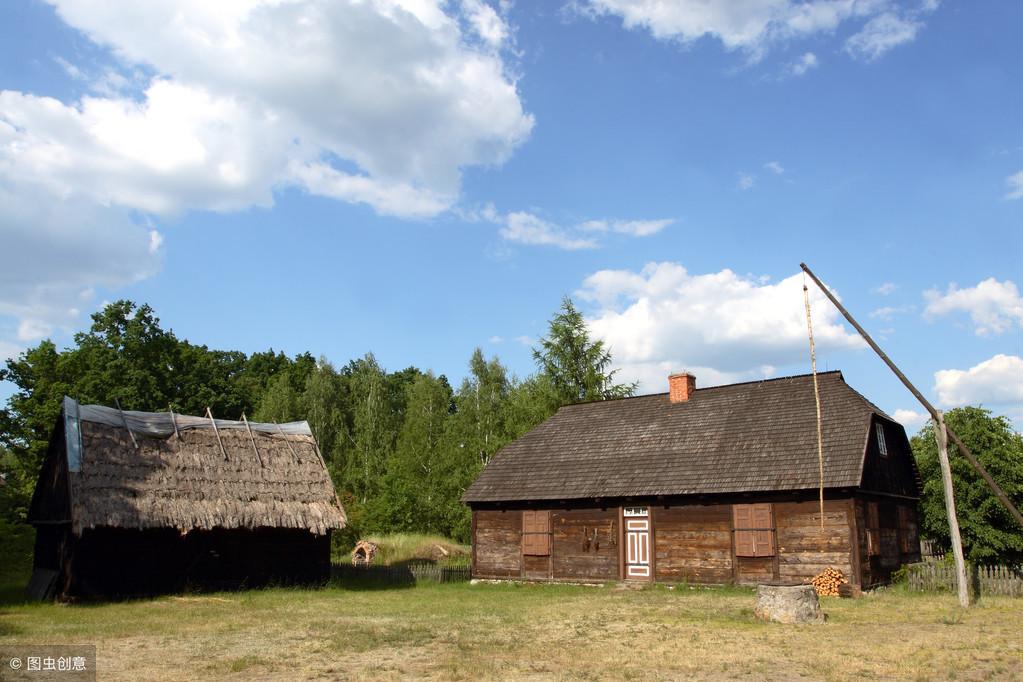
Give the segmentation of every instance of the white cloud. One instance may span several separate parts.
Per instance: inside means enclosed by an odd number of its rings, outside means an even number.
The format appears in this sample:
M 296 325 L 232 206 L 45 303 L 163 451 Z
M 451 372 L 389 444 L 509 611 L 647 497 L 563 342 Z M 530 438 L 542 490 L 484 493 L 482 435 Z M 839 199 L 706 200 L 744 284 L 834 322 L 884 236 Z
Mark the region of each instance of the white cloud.
M 86 83 L 91 94 L 70 102 L 24 92 L 0 90 L 0 233 L 5 247 L 22 261 L 0 274 L 0 315 L 14 316 L 30 328 L 67 326 L 78 294 L 84 289 L 116 288 L 148 276 L 157 268 L 163 237 L 154 227 L 156 219 L 196 210 L 229 211 L 273 205 L 275 190 L 290 186 L 343 201 L 365 203 L 381 213 L 413 218 L 437 215 L 458 201 L 463 168 L 503 163 L 530 134 L 534 118 L 523 109 L 514 75 L 502 51 L 510 41 L 510 27 L 482 0 L 466 0 L 458 5 L 440 0 L 377 0 L 220 2 L 161 0 L 127 5 L 91 0 L 52 0 L 59 18 L 114 54 L 111 66 L 88 67 L 54 57 L 70 76 Z
M 503 339 L 501 336 L 497 335 L 492 335 L 494 336 L 489 337 L 488 341 L 493 344 L 498 344 L 502 343 Z
M 902 424 L 911 435 L 923 427 L 930 417 L 926 412 L 919 412 L 909 409 L 896 409 L 893 416 L 896 421 Z
M 508 39 L 510 31 L 506 23 L 491 6 L 480 0 L 461 0 L 463 12 L 477 35 L 493 48 L 499 48 Z
M 740 172 L 738 175 L 738 188 L 745 191 L 752 189 L 755 184 L 755 177 L 746 173 Z
M 1009 188 L 1004 198 L 1008 200 L 1015 200 L 1023 198 L 1023 170 L 1022 170 L 1006 178 L 1006 183 Z
M 779 162 L 775 161 L 769 161 L 764 164 L 764 168 L 777 175 L 781 175 L 785 173 L 785 169 Z
M 6 360 L 15 358 L 26 349 L 19 345 L 1 340 L 0 341 L 0 366 L 6 365 Z
M 871 317 L 880 319 L 884 321 L 890 321 L 897 315 L 905 313 L 913 310 L 913 306 L 902 306 L 898 307 L 892 306 L 885 306 L 874 310 L 868 315 Z
M 484 209 L 465 211 L 463 217 L 472 221 L 485 220 L 502 226 L 499 232 L 505 240 L 530 245 L 553 246 L 566 250 L 594 249 L 602 245 L 596 234 L 616 233 L 638 238 L 653 235 L 674 223 L 675 219 L 635 220 L 621 220 L 593 219 L 568 227 L 559 226 L 524 210 L 503 215 L 496 211 L 489 203 Z
M 347 201 L 364 202 L 387 214 L 418 216 L 442 211 L 457 200 L 462 167 L 503 162 L 531 131 L 534 119 L 523 111 L 514 81 L 496 48 L 505 40 L 508 28 L 492 8 L 477 0 L 462 3 L 463 14 L 438 1 L 204 3 L 146 2 L 128 10 L 92 0 L 56 0 L 57 12 L 67 23 L 113 49 L 129 65 L 146 65 L 158 74 L 139 97 L 86 97 L 74 105 L 9 91 L 0 102 L 0 118 L 9 122 L 19 151 L 7 158 L 13 172 L 24 172 L 59 191 L 78 191 L 97 200 L 162 213 L 193 209 L 228 210 L 272 203 L 275 187 L 291 184 Z
M 885 282 L 880 285 L 871 291 L 880 295 L 886 296 L 892 293 L 897 289 L 897 285 L 893 283 L 889 282 Z
M 592 334 L 610 345 L 616 363 L 621 367 L 623 380 L 640 380 L 645 390 L 659 390 L 668 371 L 688 368 L 704 375 L 702 382 L 728 381 L 774 374 L 776 367 L 808 362 L 808 347 L 801 275 L 793 275 L 773 285 L 729 270 L 693 276 L 679 263 L 649 263 L 639 272 L 624 270 L 602 270 L 587 277 L 577 294 L 580 299 L 596 304 L 598 309 L 587 321 Z M 845 329 L 837 312 L 818 290 L 811 290 L 815 337 L 819 354 L 864 347 L 861 339 Z
M 975 326 L 976 335 L 1000 334 L 1011 330 L 1015 324 L 1023 327 L 1023 298 L 1014 282 L 1008 280 L 1000 282 L 994 278 L 988 278 L 975 286 L 963 289 L 957 288 L 955 284 L 950 284 L 944 295 L 936 290 L 925 291 L 924 296 L 927 303 L 924 313 L 929 318 L 960 312 L 967 312 Z
M 584 222 L 579 225 L 580 230 L 595 232 L 613 232 L 638 237 L 650 236 L 659 232 L 674 223 L 674 219 L 658 219 L 656 220 L 634 220 L 628 221 L 616 220 L 612 221 L 604 220 L 592 220 Z
M 522 345 L 529 346 L 537 345 L 537 341 L 531 337 L 527 335 L 522 335 L 515 337 L 515 340 Z
M 952 369 L 936 371 L 934 388 L 942 405 L 950 408 L 969 404 L 1002 405 L 1023 404 L 1023 358 L 1011 355 L 998 354 L 966 370 Z
M 500 231 L 501 236 L 507 240 L 529 245 L 544 245 L 553 246 L 566 250 L 576 250 L 597 248 L 598 243 L 595 239 L 574 237 L 562 229 L 532 214 L 525 212 L 512 212 L 506 218 L 506 222 Z
M 817 67 L 819 63 L 817 56 L 811 52 L 806 52 L 789 65 L 789 72 L 795 76 L 800 76 L 804 75 L 810 70 Z
M 849 38 L 845 44 L 845 49 L 850 55 L 871 61 L 878 58 L 890 50 L 904 43 L 913 41 L 923 26 L 922 22 L 912 17 L 902 16 L 894 12 L 885 12 L 874 17 L 857 33 Z
M 815 35 L 834 33 L 843 23 L 869 20 L 852 44 L 850 51 L 873 58 L 898 44 L 912 39 L 919 29 L 919 17 L 937 8 L 937 3 L 928 1 L 916 9 L 900 9 L 888 0 L 711 0 L 668 2 L 661 0 L 588 0 L 590 14 L 619 16 L 627 29 L 647 29 L 655 38 L 690 43 L 705 37 L 716 39 L 729 51 L 741 50 L 758 60 L 774 45 Z M 908 23 L 914 26 L 912 36 L 904 36 Z

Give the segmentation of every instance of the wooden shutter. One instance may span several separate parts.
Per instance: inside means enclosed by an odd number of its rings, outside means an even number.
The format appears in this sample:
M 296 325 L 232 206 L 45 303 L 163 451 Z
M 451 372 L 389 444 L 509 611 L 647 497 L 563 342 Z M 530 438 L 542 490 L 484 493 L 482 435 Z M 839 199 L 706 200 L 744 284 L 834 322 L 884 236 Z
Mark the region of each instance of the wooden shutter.
M 866 508 L 866 522 L 867 556 L 869 557 L 881 555 L 880 529 L 879 514 L 878 503 L 872 501 L 867 503 Z
M 753 504 L 753 520 L 756 531 L 755 545 L 756 553 L 758 557 L 775 555 L 774 538 L 774 528 L 772 508 L 771 503 Z
M 755 531 L 749 529 L 754 528 L 753 519 L 753 505 L 738 505 L 733 505 L 733 526 L 735 530 L 735 555 L 741 557 L 756 557 Z
M 772 505 L 768 503 L 740 504 L 733 505 L 733 526 L 735 533 L 735 550 L 736 556 L 745 557 L 766 557 L 775 555 L 775 544 Z
M 523 511 L 523 521 L 522 550 L 524 555 L 539 556 L 550 556 L 550 515 L 549 511 Z

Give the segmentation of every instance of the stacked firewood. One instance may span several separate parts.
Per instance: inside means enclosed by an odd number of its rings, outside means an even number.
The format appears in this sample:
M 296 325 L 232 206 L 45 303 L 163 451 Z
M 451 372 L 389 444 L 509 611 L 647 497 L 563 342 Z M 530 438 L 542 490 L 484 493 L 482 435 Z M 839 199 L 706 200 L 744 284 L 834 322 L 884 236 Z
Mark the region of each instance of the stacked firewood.
M 840 586 L 848 584 L 848 580 L 840 570 L 829 567 L 816 576 L 810 581 L 819 596 L 839 596 Z

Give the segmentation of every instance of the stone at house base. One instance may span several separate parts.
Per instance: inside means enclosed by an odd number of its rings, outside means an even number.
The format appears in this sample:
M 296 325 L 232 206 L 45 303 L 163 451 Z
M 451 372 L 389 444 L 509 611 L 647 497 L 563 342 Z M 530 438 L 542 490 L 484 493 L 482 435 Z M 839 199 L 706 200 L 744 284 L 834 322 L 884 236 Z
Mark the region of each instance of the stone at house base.
M 754 612 L 757 618 L 767 621 L 790 624 L 797 623 L 825 623 L 825 617 L 821 610 L 817 593 L 812 585 L 767 583 L 758 585 L 756 606 Z

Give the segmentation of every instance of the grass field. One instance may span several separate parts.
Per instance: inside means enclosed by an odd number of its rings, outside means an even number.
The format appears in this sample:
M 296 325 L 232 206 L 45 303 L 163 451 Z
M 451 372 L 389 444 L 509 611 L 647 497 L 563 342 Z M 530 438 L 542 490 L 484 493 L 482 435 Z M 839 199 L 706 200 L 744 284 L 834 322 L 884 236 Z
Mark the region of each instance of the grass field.
M 8 604 L 0 607 L 0 643 L 95 643 L 98 648 L 100 679 L 177 679 L 218 677 L 238 679 L 386 679 L 407 677 L 445 679 L 674 679 L 694 677 L 714 679 L 982 679 L 1023 677 L 1023 600 L 991 597 L 970 612 L 959 612 L 951 595 L 913 595 L 893 589 L 854 600 L 824 599 L 829 624 L 818 626 L 782 626 L 757 622 L 752 616 L 753 594 L 748 589 L 628 589 L 543 585 L 459 584 L 359 591 L 330 588 L 319 590 L 281 589 L 173 597 L 97 605 Z

